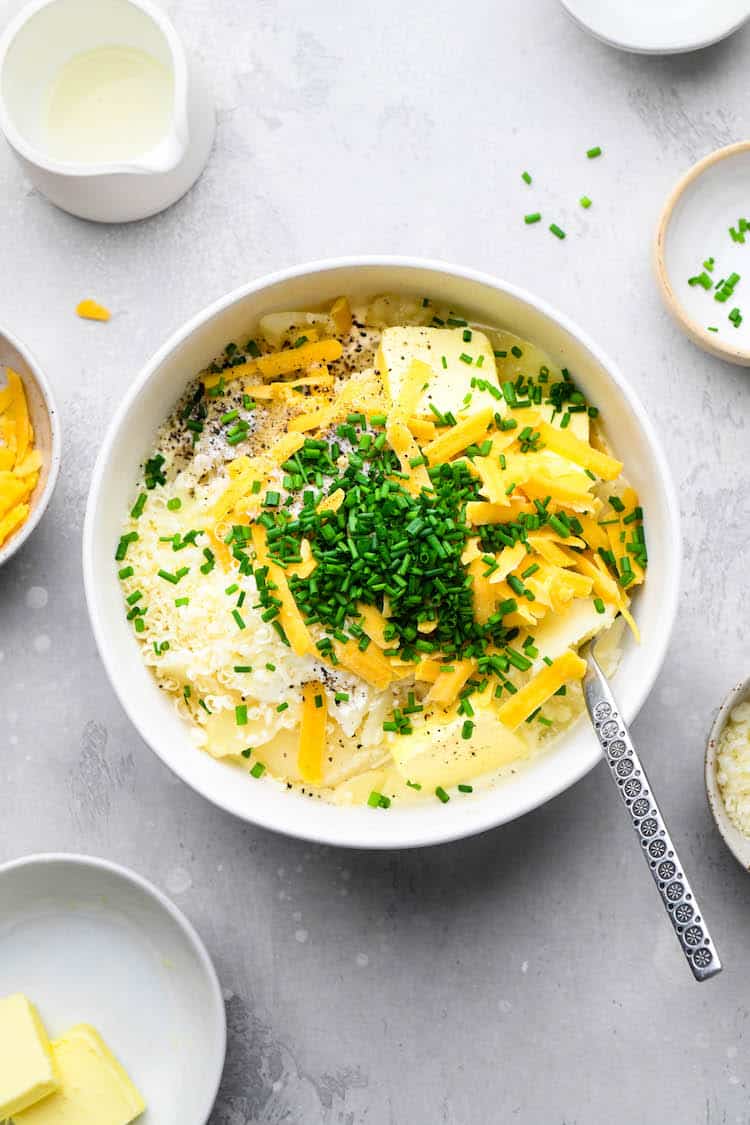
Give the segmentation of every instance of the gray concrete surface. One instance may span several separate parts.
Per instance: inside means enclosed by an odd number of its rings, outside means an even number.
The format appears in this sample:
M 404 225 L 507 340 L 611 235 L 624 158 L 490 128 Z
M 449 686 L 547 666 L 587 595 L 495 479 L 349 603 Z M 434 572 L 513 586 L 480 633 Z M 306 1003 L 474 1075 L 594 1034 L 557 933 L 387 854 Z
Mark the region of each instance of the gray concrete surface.
M 130 864 L 165 889 L 195 922 L 215 958 L 225 991 L 231 1036 L 226 1074 L 211 1125 L 465 1125 L 488 1122 L 569 1125 L 749 1123 L 750 881 L 724 850 L 706 811 L 701 774 L 703 744 L 713 710 L 734 679 L 748 673 L 748 373 L 706 357 L 685 341 L 660 305 L 648 258 L 655 219 L 671 184 L 698 156 L 748 134 L 747 65 L 750 29 L 703 53 L 668 60 L 615 54 L 572 26 L 555 0 L 353 4 L 296 0 L 175 0 L 169 7 L 184 38 L 206 62 L 216 93 L 220 120 L 215 153 L 203 178 L 183 202 L 153 221 L 122 228 L 97 227 L 67 217 L 30 190 L 8 152 L 0 149 L 0 318 L 36 350 L 58 393 L 66 440 L 62 477 L 50 513 L 27 547 L 0 575 L 0 860 L 46 848 L 84 850 Z M 354 854 L 301 844 L 253 829 L 219 812 L 172 778 L 136 736 L 115 699 L 97 657 L 84 606 L 79 556 L 87 483 L 100 435 L 133 375 L 172 329 L 210 300 L 249 278 L 300 260 L 361 251 L 417 253 L 470 264 L 527 285 L 587 327 L 626 371 L 662 433 L 681 496 L 686 560 L 680 616 L 663 672 L 634 729 L 727 967 L 715 982 L 697 987 L 689 977 L 603 767 L 551 804 L 508 827 L 457 845 L 400 854 Z M 116 315 L 105 327 L 76 319 L 75 303 L 88 294 L 108 304 Z M 537 205 L 569 231 L 564 244 L 520 219 Z M 589 163 L 583 152 L 599 142 L 605 158 Z M 536 177 L 533 192 L 518 178 L 525 167 Z M 576 202 L 584 191 L 595 201 L 588 214 Z

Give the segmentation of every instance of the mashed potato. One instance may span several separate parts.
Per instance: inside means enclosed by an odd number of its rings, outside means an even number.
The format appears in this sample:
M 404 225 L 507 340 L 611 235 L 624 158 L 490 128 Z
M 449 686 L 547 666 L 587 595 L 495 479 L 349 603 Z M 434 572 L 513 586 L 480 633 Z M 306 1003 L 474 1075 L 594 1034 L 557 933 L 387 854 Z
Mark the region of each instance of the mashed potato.
M 364 802 L 384 810 L 394 801 L 450 798 L 453 786 L 469 792 L 475 779 L 503 776 L 550 744 L 582 711 L 580 645 L 595 635 L 607 672 L 615 670 L 625 621 L 638 633 L 628 608 L 631 590 L 643 580 L 647 561 L 642 510 L 605 440 L 595 405 L 533 345 L 423 300 L 382 297 L 355 309 L 342 297 L 329 311 L 274 313 L 261 320 L 251 340 L 229 344 L 222 356 L 194 380 L 156 436 L 153 455 L 146 461 L 116 554 L 127 612 L 158 685 L 173 698 L 195 746 L 236 766 L 339 803 Z
M 717 765 L 717 779 L 728 815 L 737 828 L 746 836 L 750 836 L 750 702 L 743 702 L 733 708 L 720 736 L 716 761 Z

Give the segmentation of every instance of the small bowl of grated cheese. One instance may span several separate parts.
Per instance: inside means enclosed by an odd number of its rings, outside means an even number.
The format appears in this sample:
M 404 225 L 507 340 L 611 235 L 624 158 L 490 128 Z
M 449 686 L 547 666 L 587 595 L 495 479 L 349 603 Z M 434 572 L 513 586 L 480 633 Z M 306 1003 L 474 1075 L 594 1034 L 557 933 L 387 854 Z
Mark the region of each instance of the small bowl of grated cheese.
M 720 708 L 709 735 L 705 760 L 705 782 L 709 806 L 723 840 L 741 865 L 750 871 L 750 677 L 731 691 Z

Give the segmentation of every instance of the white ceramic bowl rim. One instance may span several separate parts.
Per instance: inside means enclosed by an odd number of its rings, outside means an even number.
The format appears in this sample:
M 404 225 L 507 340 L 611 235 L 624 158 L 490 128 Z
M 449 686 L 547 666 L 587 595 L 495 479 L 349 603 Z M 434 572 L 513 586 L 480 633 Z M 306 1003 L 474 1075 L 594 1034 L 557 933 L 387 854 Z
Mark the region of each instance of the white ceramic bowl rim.
M 0 327 L 0 337 L 4 338 L 23 358 L 30 369 L 42 393 L 49 419 L 51 440 L 50 459 L 47 478 L 44 489 L 35 501 L 27 519 L 20 529 L 4 545 L 0 546 L 0 567 L 9 560 L 22 546 L 31 535 L 41 520 L 53 494 L 58 478 L 61 459 L 61 434 L 58 411 L 50 384 L 38 362 L 26 346 L 7 329 Z
M 438 260 L 386 255 L 361 255 L 318 260 L 272 273 L 236 289 L 202 310 L 176 331 L 149 360 L 129 388 L 107 429 L 92 475 L 83 533 L 83 569 L 86 598 L 96 643 L 111 682 L 123 708 L 147 745 L 152 746 L 149 732 L 137 708 L 132 707 L 122 687 L 115 656 L 99 618 L 97 607 L 97 576 L 94 569 L 95 514 L 112 444 L 135 399 L 174 349 L 201 326 L 248 295 L 306 275 L 370 267 L 430 271 L 471 282 L 505 293 L 537 310 L 577 340 L 590 353 L 627 402 L 650 447 L 670 515 L 668 532 L 673 580 L 665 595 L 663 610 L 664 629 L 654 641 L 651 674 L 640 681 L 639 689 L 625 715 L 626 722 L 632 722 L 648 695 L 664 661 L 677 610 L 680 583 L 681 549 L 679 505 L 664 451 L 645 410 L 616 366 L 574 322 L 525 290 L 484 273 Z M 471 821 L 439 817 L 439 827 L 412 826 L 408 831 L 390 832 L 385 840 L 335 826 L 337 806 L 331 806 L 331 826 L 314 832 L 296 822 L 292 816 L 283 824 L 259 802 L 250 812 L 239 800 L 219 799 L 209 793 L 190 776 L 188 753 L 184 766 L 165 762 L 181 779 L 223 809 L 260 826 L 311 841 L 349 847 L 393 849 L 439 844 L 481 833 L 544 804 L 580 780 L 602 759 L 595 740 L 592 736 L 590 753 L 582 755 L 576 766 L 552 784 L 529 795 L 515 806 L 512 817 L 502 817 L 489 799 L 475 805 Z
M 53 852 L 49 853 L 35 853 L 0 863 L 0 876 L 18 870 L 30 867 L 64 864 L 97 869 L 115 875 L 134 886 L 151 898 L 169 915 L 183 933 L 201 965 L 210 987 L 221 1038 L 217 1043 L 218 1051 L 217 1057 L 223 1060 L 226 1056 L 227 1040 L 226 1011 L 221 987 L 214 965 L 202 940 L 192 924 L 173 902 L 153 884 L 133 870 L 120 864 L 102 858 L 79 853 Z M 219 1072 L 205 1105 L 196 1107 L 201 1113 L 195 1120 L 208 1121 L 219 1091 L 222 1075 L 222 1067 Z
M 141 161 L 89 163 L 57 160 L 28 142 L 18 129 L 5 103 L 2 80 L 6 57 L 21 29 L 41 11 L 60 0 L 30 0 L 10 22 L 0 38 L 0 127 L 13 148 L 32 165 L 55 174 L 66 176 L 144 175 L 155 171 Z M 125 0 L 133 7 L 138 9 L 158 27 L 165 39 L 171 53 L 174 76 L 173 124 L 175 134 L 183 147 L 188 143 L 187 97 L 188 81 L 187 61 L 182 43 L 166 12 L 149 0 Z M 168 172 L 170 168 L 159 168 L 158 172 Z M 174 163 L 179 163 L 179 156 Z
M 621 30 L 622 25 L 607 23 L 607 5 L 601 5 L 597 13 L 598 19 L 589 21 L 589 8 L 582 10 L 577 0 L 561 0 L 562 6 L 577 25 L 608 46 L 636 54 L 657 55 L 684 53 L 708 47 L 735 33 L 750 17 L 750 4 L 744 13 L 728 12 L 724 15 L 714 9 L 711 3 L 703 5 L 699 14 L 703 22 L 697 23 L 682 39 L 677 38 L 656 40 L 637 36 L 640 26 L 632 10 L 628 11 L 628 32 L 625 36 Z M 620 7 L 628 10 L 630 0 L 621 0 Z

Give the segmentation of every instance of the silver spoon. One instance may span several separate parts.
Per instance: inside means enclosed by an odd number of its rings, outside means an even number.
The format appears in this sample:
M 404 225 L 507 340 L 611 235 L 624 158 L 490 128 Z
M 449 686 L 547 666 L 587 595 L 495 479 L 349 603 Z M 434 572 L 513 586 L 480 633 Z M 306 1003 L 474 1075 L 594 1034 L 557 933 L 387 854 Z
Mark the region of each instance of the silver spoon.
M 639 839 L 642 851 L 689 966 L 697 982 L 706 980 L 721 972 L 721 962 L 653 794 L 647 777 L 605 677 L 588 646 L 580 653 L 588 664 L 583 683 L 584 696 L 593 727 L 606 761 Z

